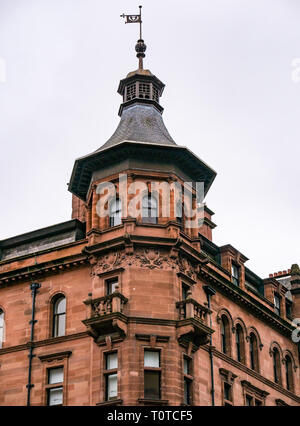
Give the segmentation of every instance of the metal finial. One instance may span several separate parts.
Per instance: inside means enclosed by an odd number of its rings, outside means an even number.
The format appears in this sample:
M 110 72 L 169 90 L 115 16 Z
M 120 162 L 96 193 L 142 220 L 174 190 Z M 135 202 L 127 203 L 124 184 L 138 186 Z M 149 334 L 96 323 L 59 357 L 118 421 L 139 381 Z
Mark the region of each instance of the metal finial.
M 143 39 L 142 38 L 142 15 L 141 11 L 142 7 L 141 4 L 139 7 L 140 11 L 139 15 L 125 15 L 124 13 L 119 17 L 126 18 L 125 24 L 128 23 L 139 23 L 140 25 L 140 36 L 135 47 L 136 53 L 137 51 L 137 56 L 139 60 L 139 69 L 143 69 L 143 59 L 145 56 L 146 46 Z

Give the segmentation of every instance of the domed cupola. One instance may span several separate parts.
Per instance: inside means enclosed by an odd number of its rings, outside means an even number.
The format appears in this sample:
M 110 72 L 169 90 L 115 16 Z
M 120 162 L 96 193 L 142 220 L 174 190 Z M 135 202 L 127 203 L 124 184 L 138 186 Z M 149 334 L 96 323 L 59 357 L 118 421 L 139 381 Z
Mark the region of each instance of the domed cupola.
M 120 107 L 119 114 L 121 116 L 124 108 L 135 103 L 142 104 L 148 104 L 153 105 L 161 114 L 163 110 L 160 104 L 160 98 L 165 86 L 159 79 L 148 70 L 143 69 L 143 59 L 145 56 L 146 46 L 143 39 L 139 39 L 135 47 L 139 61 L 139 69 L 129 73 L 126 78 L 120 81 L 118 92 L 123 98 L 123 102 Z

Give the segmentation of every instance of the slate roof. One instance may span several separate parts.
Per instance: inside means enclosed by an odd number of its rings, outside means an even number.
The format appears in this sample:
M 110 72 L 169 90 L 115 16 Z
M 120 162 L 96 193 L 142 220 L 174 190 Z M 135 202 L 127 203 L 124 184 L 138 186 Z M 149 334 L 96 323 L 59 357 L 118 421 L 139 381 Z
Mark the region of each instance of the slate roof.
M 99 148 L 96 152 L 98 152 L 115 145 L 126 140 L 127 141 L 144 142 L 152 144 L 169 145 L 176 145 L 176 144 L 170 135 L 165 125 L 161 114 L 153 105 L 141 104 L 136 104 L 128 106 L 123 110 L 120 122 L 116 130 L 106 143 Z

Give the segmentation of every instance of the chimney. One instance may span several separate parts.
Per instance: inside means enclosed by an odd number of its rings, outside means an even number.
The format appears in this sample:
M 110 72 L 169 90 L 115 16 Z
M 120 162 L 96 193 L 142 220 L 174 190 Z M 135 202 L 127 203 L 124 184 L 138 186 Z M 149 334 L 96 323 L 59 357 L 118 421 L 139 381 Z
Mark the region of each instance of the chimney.
M 290 271 L 291 277 L 290 281 L 291 285 L 291 292 L 293 296 L 293 309 L 292 314 L 293 318 L 300 318 L 300 269 L 298 265 L 299 264 L 293 264 L 291 267 L 291 273 Z

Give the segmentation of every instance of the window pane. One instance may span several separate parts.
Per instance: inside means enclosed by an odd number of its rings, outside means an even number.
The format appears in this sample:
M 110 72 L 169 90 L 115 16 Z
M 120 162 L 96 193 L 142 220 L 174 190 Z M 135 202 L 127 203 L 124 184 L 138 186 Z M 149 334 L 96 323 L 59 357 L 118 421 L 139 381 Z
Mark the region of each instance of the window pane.
M 247 395 L 246 398 L 246 406 L 251 406 L 252 404 L 252 397 L 251 397 Z
M 184 358 L 184 374 L 191 374 L 190 369 L 190 360 L 186 358 Z
M 274 301 L 275 313 L 278 315 L 280 315 L 280 297 L 276 295 L 274 295 Z
M 48 389 L 48 404 L 49 406 L 62 405 L 63 403 L 63 388 L 61 387 L 61 388 Z
M 292 314 L 292 305 L 290 303 L 286 302 L 286 314 L 287 316 L 291 316 Z
M 160 399 L 160 373 L 158 372 L 146 371 L 144 373 L 144 396 L 145 398 L 154 399 Z
M 51 384 L 62 383 L 63 381 L 63 367 L 61 367 L 59 368 L 50 369 L 49 372 L 49 379 L 48 383 Z
M 145 196 L 142 201 L 142 214 L 143 222 L 146 223 L 157 223 L 158 214 L 157 213 L 157 202 L 155 198 L 150 196 Z
M 183 284 L 182 285 L 182 300 L 185 300 L 187 297 L 187 293 L 189 289 L 189 287 L 187 285 Z
M 4 313 L 1 309 L 0 312 L 0 347 L 1 349 L 4 338 Z
M 107 284 L 108 294 L 112 294 L 115 290 L 115 289 L 118 284 L 118 280 L 113 280 L 115 281 L 109 281 Z
M 184 403 L 186 404 L 190 404 L 190 389 L 191 383 L 186 379 L 184 379 Z
M 57 318 L 57 333 L 56 337 L 60 336 L 64 336 L 65 334 L 65 322 L 66 318 L 65 314 L 61 314 L 63 315 L 59 315 L 55 318 Z
M 57 300 L 57 302 L 55 304 L 55 312 L 56 314 L 60 314 L 65 313 L 66 307 L 66 299 L 64 297 Z
M 117 398 L 117 374 L 112 374 L 107 376 L 107 399 Z
M 106 369 L 109 370 L 118 368 L 118 360 L 117 353 L 113 353 L 111 354 L 107 354 L 106 357 Z
M 144 352 L 144 366 L 147 367 L 160 367 L 160 353 L 157 351 L 148 351 L 148 350 Z
M 228 383 L 224 383 L 224 399 L 231 401 L 231 387 Z
M 121 224 L 122 222 L 122 218 L 121 220 L 122 214 L 121 210 L 122 208 L 121 201 L 122 200 L 118 199 L 110 204 L 110 226 L 116 226 Z

